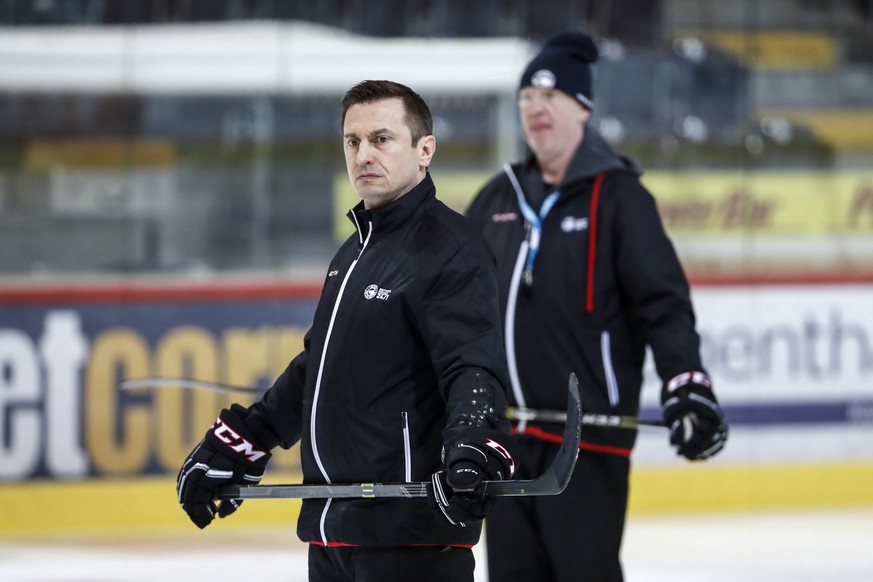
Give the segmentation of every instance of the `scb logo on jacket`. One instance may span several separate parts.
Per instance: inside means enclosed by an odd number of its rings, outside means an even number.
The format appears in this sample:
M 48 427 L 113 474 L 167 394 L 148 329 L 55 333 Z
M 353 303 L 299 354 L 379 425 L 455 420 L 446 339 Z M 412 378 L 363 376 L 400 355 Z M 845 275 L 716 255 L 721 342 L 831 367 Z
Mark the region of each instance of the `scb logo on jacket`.
M 369 300 L 375 298 L 381 300 L 386 300 L 390 297 L 391 290 L 381 288 L 374 284 L 372 284 L 365 288 L 364 293 L 364 297 Z

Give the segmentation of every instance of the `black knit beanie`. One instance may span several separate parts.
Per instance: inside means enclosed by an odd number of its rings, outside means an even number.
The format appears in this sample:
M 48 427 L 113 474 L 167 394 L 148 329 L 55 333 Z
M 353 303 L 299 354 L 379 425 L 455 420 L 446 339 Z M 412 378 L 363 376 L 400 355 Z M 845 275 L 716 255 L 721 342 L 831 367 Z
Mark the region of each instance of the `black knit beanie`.
M 585 107 L 590 110 L 593 106 L 592 74 L 590 64 L 595 62 L 599 55 L 597 48 L 590 36 L 579 32 L 563 32 L 549 38 L 538 53 L 527 66 L 521 78 L 520 87 L 531 86 L 557 89 L 575 98 Z

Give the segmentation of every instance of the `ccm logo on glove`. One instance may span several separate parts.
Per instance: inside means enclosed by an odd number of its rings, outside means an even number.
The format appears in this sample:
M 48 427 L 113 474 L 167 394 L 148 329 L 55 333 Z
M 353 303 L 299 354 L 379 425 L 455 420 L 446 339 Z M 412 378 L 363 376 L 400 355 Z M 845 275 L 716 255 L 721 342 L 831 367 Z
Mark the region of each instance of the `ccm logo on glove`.
M 222 421 L 220 417 L 216 419 L 211 429 L 215 437 L 226 444 L 233 450 L 243 455 L 248 461 L 254 462 L 268 454 L 265 451 L 257 450 L 252 443 L 241 436 Z

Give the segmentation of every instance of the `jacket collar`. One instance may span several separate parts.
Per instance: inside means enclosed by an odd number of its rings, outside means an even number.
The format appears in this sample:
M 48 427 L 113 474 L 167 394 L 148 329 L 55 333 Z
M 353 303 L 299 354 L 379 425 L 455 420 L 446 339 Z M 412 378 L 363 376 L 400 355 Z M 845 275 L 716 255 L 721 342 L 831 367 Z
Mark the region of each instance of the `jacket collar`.
M 405 224 L 431 200 L 435 198 L 435 186 L 428 171 L 423 180 L 409 191 L 397 199 L 382 207 L 370 210 L 365 209 L 363 201 L 359 203 L 346 214 L 359 231 L 366 230 L 365 224 L 372 223 L 373 232 L 386 232 L 394 230 Z
M 592 124 L 586 124 L 584 136 L 571 161 L 561 185 L 562 188 L 571 183 L 586 179 L 592 179 L 601 172 L 613 170 L 623 170 L 639 175 L 643 172 L 632 160 L 616 153 Z M 529 150 L 520 170 L 520 180 L 525 191 L 534 188 L 543 189 L 541 173 L 532 152 Z

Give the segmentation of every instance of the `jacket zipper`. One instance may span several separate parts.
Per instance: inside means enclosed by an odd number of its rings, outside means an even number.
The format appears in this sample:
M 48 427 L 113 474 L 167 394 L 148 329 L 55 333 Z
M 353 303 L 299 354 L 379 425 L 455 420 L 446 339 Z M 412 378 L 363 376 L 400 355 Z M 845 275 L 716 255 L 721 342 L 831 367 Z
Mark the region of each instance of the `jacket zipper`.
M 368 229 L 366 238 L 362 238 L 360 226 L 357 222 L 357 217 L 352 213 L 358 228 L 359 238 L 363 243 L 356 259 L 351 263 L 340 287 L 332 312 L 319 365 L 313 398 L 312 410 L 310 422 L 310 440 L 313 456 L 326 483 L 330 484 L 332 482 L 321 459 L 316 438 L 316 429 L 317 409 L 326 357 L 339 306 L 343 297 L 346 285 L 351 275 L 366 247 L 372 233 L 372 223 L 368 223 Z M 327 499 L 320 520 L 320 532 L 323 543 L 327 546 L 328 542 L 325 530 L 325 524 L 327 513 L 330 507 L 332 499 Z
M 521 244 L 511 279 L 506 310 L 504 339 L 509 371 L 511 388 L 517 404 L 520 408 L 526 408 L 526 403 L 519 376 L 515 344 L 515 316 L 519 286 L 528 251 L 528 244 L 525 239 Z M 520 420 L 516 429 L 520 432 L 524 432 L 527 422 L 526 420 Z
M 517 405 L 522 408 L 527 408 L 519 376 L 515 346 L 515 315 L 519 288 L 526 261 L 530 250 L 527 235 L 522 241 L 512 275 L 508 295 L 506 313 L 504 325 L 504 339 L 509 371 L 511 388 Z M 523 192 L 516 176 L 510 165 L 506 163 L 503 168 L 513 187 L 519 199 L 523 198 Z M 524 432 L 527 422 L 523 420 L 518 423 L 517 432 Z
M 515 346 L 515 314 L 518 292 L 525 261 L 529 251 L 529 242 L 525 239 L 521 244 L 511 280 L 508 296 L 505 323 L 505 344 L 512 390 L 518 406 L 524 408 L 526 405 L 519 378 Z M 585 311 L 591 313 L 594 309 L 594 283 L 596 254 L 597 216 L 600 194 L 605 173 L 600 171 L 595 178 L 590 207 L 588 256 L 585 301 Z M 614 408 L 619 402 L 618 388 L 611 357 L 609 331 L 604 331 L 601 335 L 601 352 L 606 380 L 607 395 L 610 403 Z M 523 198 L 521 186 L 510 165 L 506 164 L 504 169 L 519 199 Z M 517 430 L 523 433 L 526 427 L 526 421 L 519 421 Z

